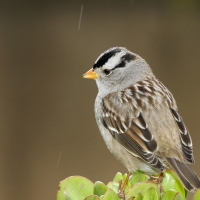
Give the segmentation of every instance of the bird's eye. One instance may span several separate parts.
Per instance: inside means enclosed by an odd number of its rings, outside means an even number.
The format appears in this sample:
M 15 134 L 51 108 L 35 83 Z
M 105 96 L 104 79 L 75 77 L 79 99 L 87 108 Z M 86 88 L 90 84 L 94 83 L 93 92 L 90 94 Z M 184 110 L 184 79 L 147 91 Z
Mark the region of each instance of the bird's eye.
M 104 69 L 103 71 L 105 74 L 107 76 L 111 74 L 111 70 L 107 69 Z

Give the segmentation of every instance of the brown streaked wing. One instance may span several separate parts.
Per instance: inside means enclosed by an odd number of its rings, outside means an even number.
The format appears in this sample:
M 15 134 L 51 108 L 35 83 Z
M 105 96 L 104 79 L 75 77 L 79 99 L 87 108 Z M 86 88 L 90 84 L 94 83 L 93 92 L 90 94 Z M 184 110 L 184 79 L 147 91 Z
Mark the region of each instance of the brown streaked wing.
M 121 120 L 117 113 L 112 107 L 112 111 L 111 111 L 104 105 L 109 105 L 104 102 L 105 100 L 106 102 L 106 98 L 103 99 L 102 110 L 103 114 L 102 118 L 102 122 L 103 124 L 117 141 L 126 148 L 126 150 L 142 159 L 143 160 L 153 167 L 156 168 L 161 171 L 164 171 L 164 168 L 159 158 L 155 153 L 157 149 L 157 144 L 153 136 L 149 130 L 147 125 L 141 113 L 140 113 L 138 117 L 131 118 L 131 120 L 127 115 L 124 119 L 126 120 Z
M 183 152 L 186 160 L 190 163 L 194 163 L 193 149 L 192 142 L 190 135 L 183 121 L 181 116 L 179 115 L 178 111 L 175 110 L 171 108 L 171 111 L 174 118 L 177 124 L 178 125 L 180 138 Z

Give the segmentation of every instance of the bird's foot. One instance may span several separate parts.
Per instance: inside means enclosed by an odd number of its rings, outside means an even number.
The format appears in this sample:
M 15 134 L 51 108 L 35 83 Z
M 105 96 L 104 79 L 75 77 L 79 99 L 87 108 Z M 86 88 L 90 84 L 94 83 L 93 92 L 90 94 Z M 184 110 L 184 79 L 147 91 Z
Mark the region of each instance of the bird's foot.
M 162 184 L 161 185 L 163 178 L 163 173 L 161 173 L 156 176 L 151 176 L 149 180 L 147 181 L 152 182 L 156 184 L 157 184 L 161 191 L 163 191 Z
M 162 182 L 163 178 L 163 173 L 158 174 L 157 176 L 153 176 L 153 174 L 148 181 L 153 182 L 157 184 L 160 184 Z

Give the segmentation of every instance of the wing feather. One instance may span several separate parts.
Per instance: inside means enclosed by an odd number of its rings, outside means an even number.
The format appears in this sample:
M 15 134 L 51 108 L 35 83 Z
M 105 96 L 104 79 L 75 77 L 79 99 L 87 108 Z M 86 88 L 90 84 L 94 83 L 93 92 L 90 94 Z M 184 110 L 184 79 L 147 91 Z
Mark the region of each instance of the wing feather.
M 171 111 L 174 118 L 178 126 L 179 130 L 180 139 L 182 147 L 183 152 L 186 159 L 189 163 L 194 163 L 193 149 L 192 142 L 190 135 L 183 121 L 181 116 L 179 115 L 178 111 L 175 110 L 171 108 Z
M 128 116 L 124 117 L 123 121 L 117 114 L 117 109 L 112 107 L 113 108 L 109 108 L 107 100 L 108 99 L 104 97 L 102 105 L 102 111 L 103 113 L 102 122 L 106 129 L 107 128 L 114 138 L 128 151 L 132 154 L 142 159 L 148 163 L 153 167 L 156 168 L 161 171 L 164 171 L 164 168 L 158 156 L 155 154 L 157 150 L 157 144 L 153 136 L 149 130 L 147 125 L 141 113 L 136 117 L 129 118 Z

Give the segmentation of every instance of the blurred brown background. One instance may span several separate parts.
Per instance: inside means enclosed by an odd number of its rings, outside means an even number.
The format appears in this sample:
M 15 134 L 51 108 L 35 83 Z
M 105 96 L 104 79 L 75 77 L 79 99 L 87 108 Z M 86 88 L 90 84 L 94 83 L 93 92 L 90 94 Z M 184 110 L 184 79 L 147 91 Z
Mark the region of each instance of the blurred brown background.
M 96 126 L 93 109 L 94 101 L 97 93 L 96 82 L 82 79 L 82 74 L 91 68 L 97 57 L 105 50 L 113 46 L 124 46 L 145 58 L 157 76 L 171 91 L 177 100 L 180 112 L 191 133 L 193 139 L 196 164 L 192 167 L 200 177 L 200 165 L 199 124 L 200 108 L 199 104 L 200 98 L 199 88 L 200 84 L 199 74 L 200 70 L 200 1 L 153 1 L 125 0 L 91 1 L 87 0 L 77 1 L 59 1 L 51 0 L 41 1 L 9 0 L 0 2 L 0 123 L 0 200 L 20 200 L 25 199 L 32 200 L 45 199 L 52 200 L 56 199 L 57 188 L 60 181 L 71 175 L 81 175 L 87 177 L 93 181 L 100 180 L 106 183 L 111 180 L 117 171 L 126 172 L 125 168 L 109 153 Z M 80 12 L 83 4 L 83 11 L 81 25 L 78 32 Z

